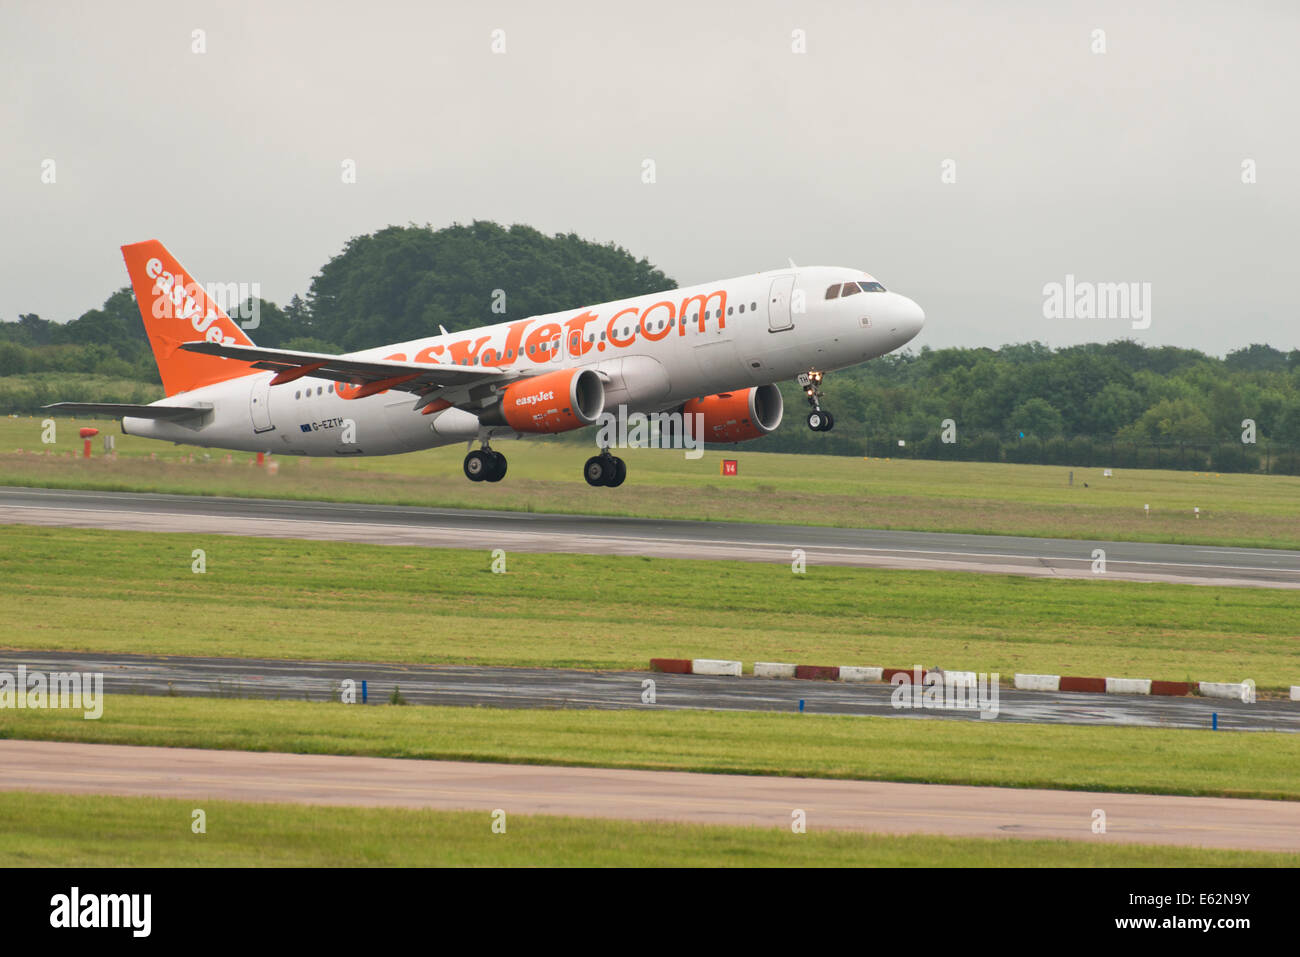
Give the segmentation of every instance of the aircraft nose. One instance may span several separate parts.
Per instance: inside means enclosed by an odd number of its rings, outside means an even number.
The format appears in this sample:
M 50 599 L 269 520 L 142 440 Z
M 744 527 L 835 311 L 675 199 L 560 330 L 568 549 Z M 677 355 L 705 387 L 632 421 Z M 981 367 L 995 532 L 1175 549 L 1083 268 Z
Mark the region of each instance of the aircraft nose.
M 896 320 L 899 332 L 903 338 L 904 342 L 909 341 L 919 333 L 925 323 L 925 314 L 921 307 L 914 301 L 904 296 L 898 295 L 896 307 Z

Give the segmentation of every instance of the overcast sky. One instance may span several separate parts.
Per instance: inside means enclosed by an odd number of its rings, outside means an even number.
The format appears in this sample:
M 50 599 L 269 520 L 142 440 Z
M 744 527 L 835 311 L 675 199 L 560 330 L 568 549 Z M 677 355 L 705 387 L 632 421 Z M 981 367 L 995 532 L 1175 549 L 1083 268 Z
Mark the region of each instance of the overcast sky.
M 259 282 L 264 299 L 287 302 L 350 237 L 392 224 L 493 220 L 619 243 L 686 285 L 796 263 L 857 266 L 923 304 L 929 321 L 914 345 L 991 345 L 1036 339 L 1055 345 L 1124 337 L 1221 353 L 1254 342 L 1300 349 L 1296 304 L 1300 223 L 1300 3 L 1070 3 L 562 2 L 66 2 L 7 0 L 0 8 L 0 319 L 28 312 L 66 321 L 127 283 L 119 245 L 159 237 L 200 281 Z M 1136 332 L 1126 319 L 1045 319 L 1044 284 L 1077 281 L 1151 283 L 1151 327 Z M 343 183 L 343 161 L 355 161 L 356 183 Z M 493 30 L 504 31 L 505 53 L 493 53 Z M 1242 183 L 1244 162 L 1253 161 L 1257 183 Z M 646 159 L 654 162 L 654 183 L 643 182 Z M 207 52 L 192 52 L 199 29 Z

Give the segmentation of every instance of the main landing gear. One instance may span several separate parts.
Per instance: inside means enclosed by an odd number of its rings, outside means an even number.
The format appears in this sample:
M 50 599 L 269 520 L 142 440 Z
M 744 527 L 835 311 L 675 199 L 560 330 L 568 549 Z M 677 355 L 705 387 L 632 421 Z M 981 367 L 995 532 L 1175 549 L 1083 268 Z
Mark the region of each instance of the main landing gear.
M 823 373 L 816 371 L 798 375 L 798 380 L 812 409 L 806 420 L 809 428 L 814 431 L 824 432 L 832 430 L 834 423 L 834 418 L 832 414 L 822 409 L 820 403 L 823 394 L 820 387 L 823 377 Z
M 483 481 L 498 482 L 507 474 L 507 461 L 504 455 L 491 449 L 485 444 L 482 449 L 468 453 L 465 458 L 463 467 L 466 477 L 475 482 Z
M 600 486 L 617 487 L 623 483 L 627 474 L 627 469 L 624 460 L 609 453 L 608 449 L 604 449 L 600 454 L 587 460 L 584 467 L 584 476 L 588 484 L 594 487 Z
M 465 456 L 463 468 L 466 477 L 472 481 L 498 482 L 505 477 L 507 470 L 507 461 L 504 455 L 491 449 L 486 444 L 479 450 L 470 452 Z M 626 463 L 621 458 L 611 455 L 608 449 L 604 449 L 600 454 L 589 459 L 584 466 L 584 477 L 590 486 L 618 487 L 623 484 L 627 475 Z

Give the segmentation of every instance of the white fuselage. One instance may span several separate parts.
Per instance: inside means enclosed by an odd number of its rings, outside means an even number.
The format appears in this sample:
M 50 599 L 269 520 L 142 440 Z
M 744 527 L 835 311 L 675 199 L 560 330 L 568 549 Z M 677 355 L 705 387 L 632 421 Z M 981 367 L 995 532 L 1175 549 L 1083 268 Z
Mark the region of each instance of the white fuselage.
M 842 369 L 888 353 L 912 340 L 925 316 L 912 300 L 892 292 L 865 292 L 844 298 L 825 299 L 829 285 L 871 278 L 861 271 L 833 266 L 777 270 L 349 353 L 349 358 L 480 365 L 536 374 L 572 367 L 590 367 L 603 374 L 606 411 L 650 412 L 671 409 L 692 398 L 791 379 L 804 372 Z M 484 436 L 477 415 L 461 406 L 421 415 L 414 395 L 394 390 L 356 399 L 344 399 L 334 381 L 308 377 L 271 387 L 272 372 L 256 372 L 164 399 L 154 405 L 210 403 L 212 410 L 199 419 L 179 422 L 127 417 L 122 429 L 130 434 L 207 447 L 313 456 L 394 454 L 439 446 Z M 490 436 L 513 436 L 510 429 L 492 428 Z M 355 437 L 343 441 L 342 429 L 355 428 Z

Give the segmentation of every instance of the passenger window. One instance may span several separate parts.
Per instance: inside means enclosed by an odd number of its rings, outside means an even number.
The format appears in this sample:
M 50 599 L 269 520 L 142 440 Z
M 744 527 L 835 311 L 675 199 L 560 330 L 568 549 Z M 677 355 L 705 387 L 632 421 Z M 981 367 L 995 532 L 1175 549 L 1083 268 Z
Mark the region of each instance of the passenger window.
M 743 314 L 745 310 L 745 306 L 746 305 L 742 304 L 739 307 L 739 311 L 742 315 Z

